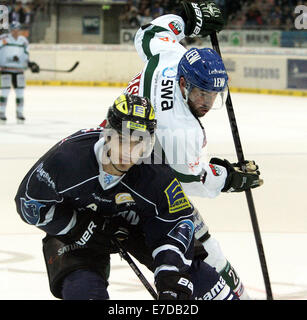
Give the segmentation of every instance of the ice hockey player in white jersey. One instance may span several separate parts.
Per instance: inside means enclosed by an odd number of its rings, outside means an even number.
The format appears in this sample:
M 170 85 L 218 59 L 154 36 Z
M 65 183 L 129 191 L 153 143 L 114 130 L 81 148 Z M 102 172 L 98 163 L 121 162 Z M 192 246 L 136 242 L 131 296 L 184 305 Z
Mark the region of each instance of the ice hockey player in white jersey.
M 220 9 L 211 1 L 193 3 L 184 1 L 182 11 L 179 15 L 169 14 L 158 17 L 149 24 L 141 27 L 137 32 L 135 38 L 135 46 L 138 53 L 145 63 L 144 69 L 128 85 L 127 92 L 148 97 L 152 102 L 155 109 L 158 127 L 156 133 L 159 148 L 155 148 L 155 153 L 160 147 L 162 155 L 174 170 L 187 195 L 214 198 L 222 192 L 239 192 L 259 186 L 263 183 L 258 168 L 254 161 L 249 161 L 245 163 L 247 171 L 243 172 L 241 168 L 242 164 L 232 164 L 226 160 L 212 158 L 208 164 L 201 159 L 203 148 L 207 143 L 204 129 L 199 119 L 204 116 L 209 110 L 222 105 L 226 99 L 228 78 L 222 59 L 215 51 L 209 48 L 202 49 L 192 48 L 188 50 L 179 43 L 186 37 L 204 37 L 215 31 L 220 31 L 224 25 Z M 196 238 L 201 241 L 208 255 L 205 261 L 216 269 L 223 277 L 240 299 L 250 299 L 239 277 L 224 255 L 217 241 L 209 233 L 208 229 L 199 212 L 195 209 Z
M 39 66 L 34 62 L 30 62 L 28 48 L 29 43 L 25 36 L 19 35 L 21 26 L 19 22 L 13 22 L 10 26 L 10 33 L 5 36 L 2 36 L 0 40 L 0 123 L 5 123 L 7 119 L 6 116 L 6 108 L 11 85 L 14 86 L 16 98 L 16 116 L 18 123 L 23 123 L 25 119 L 24 114 L 24 94 L 25 82 L 24 71 L 29 67 L 33 73 L 39 72 Z

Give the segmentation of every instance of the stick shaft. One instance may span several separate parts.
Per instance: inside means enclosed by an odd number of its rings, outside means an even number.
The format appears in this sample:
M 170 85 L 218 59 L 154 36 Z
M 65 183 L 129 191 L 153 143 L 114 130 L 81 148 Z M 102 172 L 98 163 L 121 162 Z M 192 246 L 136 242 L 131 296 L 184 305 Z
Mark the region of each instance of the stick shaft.
M 143 274 L 134 262 L 128 253 L 122 245 L 118 240 L 114 238 L 113 240 L 112 240 L 119 250 L 119 253 L 122 258 L 126 260 L 131 268 L 135 273 L 147 290 L 156 301 L 158 298 L 157 294 L 145 277 Z
M 79 64 L 79 62 L 76 62 L 70 69 L 66 70 L 50 69 L 48 69 L 40 68 L 40 71 L 49 72 L 60 72 L 69 73 L 76 69 L 76 68 Z
M 258 222 L 254 203 L 251 190 L 250 189 L 245 191 L 246 197 L 251 219 L 255 240 L 257 248 L 263 276 L 266 290 L 267 300 L 273 300 L 273 298 L 270 281 L 269 275 L 262 243 L 261 235 Z M 239 162 L 243 162 L 245 160 L 238 129 L 235 115 L 231 98 L 229 88 L 228 89 L 228 94 L 226 102 L 226 106 L 229 120 L 233 137 L 235 147 L 237 156 Z M 221 54 L 217 37 L 215 32 L 210 35 L 212 48 L 222 57 Z

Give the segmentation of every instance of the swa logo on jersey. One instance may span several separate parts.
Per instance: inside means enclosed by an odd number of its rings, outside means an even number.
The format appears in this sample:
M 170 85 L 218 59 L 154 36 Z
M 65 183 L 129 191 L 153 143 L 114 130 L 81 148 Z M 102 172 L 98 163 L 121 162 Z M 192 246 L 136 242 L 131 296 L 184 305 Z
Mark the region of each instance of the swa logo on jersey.
M 170 213 L 174 213 L 190 207 L 191 207 L 190 203 L 188 199 L 183 191 L 181 186 L 178 180 L 175 178 L 170 184 L 164 191 L 166 195 L 168 201 L 169 207 L 169 211 Z

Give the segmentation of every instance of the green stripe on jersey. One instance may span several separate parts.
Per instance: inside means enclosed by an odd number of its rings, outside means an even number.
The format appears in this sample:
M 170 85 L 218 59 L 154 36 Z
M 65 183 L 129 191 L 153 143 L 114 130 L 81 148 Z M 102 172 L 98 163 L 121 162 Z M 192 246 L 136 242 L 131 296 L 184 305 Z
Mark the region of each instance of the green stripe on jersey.
M 187 183 L 196 182 L 200 182 L 200 176 L 190 175 L 183 174 L 173 169 L 173 172 L 174 170 L 176 176 L 180 182 Z
M 144 83 L 143 96 L 149 98 L 147 99 L 151 99 L 151 90 L 152 78 L 155 70 L 158 65 L 159 61 L 159 54 L 152 56 L 147 65 L 144 75 Z
M 150 42 L 154 37 L 156 33 L 162 32 L 165 31 L 169 31 L 163 27 L 155 26 L 149 30 L 145 31 L 144 36 L 142 42 L 142 47 L 144 52 L 147 57 L 147 59 L 150 59 L 153 55 L 150 49 Z

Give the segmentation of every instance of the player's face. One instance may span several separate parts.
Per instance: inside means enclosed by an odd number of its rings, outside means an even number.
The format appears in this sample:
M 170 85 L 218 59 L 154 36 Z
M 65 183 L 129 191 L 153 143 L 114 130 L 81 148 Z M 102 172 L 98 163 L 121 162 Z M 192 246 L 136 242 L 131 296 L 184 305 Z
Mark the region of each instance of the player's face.
M 191 110 L 195 116 L 199 117 L 203 117 L 213 106 L 215 101 L 218 94 L 217 92 L 213 92 L 199 89 L 200 88 L 194 87 L 189 94 L 188 99 L 188 103 Z
M 19 30 L 18 29 L 15 29 L 11 30 L 11 33 L 14 38 L 17 38 L 19 35 Z
M 131 135 L 127 135 L 113 134 L 108 142 L 107 142 L 109 150 L 109 157 L 112 164 L 116 166 L 116 168 L 122 171 L 126 171 L 130 169 L 133 165 L 137 163 L 142 154 L 143 150 L 143 143 L 139 141 L 139 137 Z

